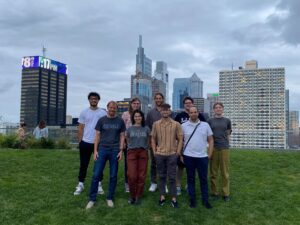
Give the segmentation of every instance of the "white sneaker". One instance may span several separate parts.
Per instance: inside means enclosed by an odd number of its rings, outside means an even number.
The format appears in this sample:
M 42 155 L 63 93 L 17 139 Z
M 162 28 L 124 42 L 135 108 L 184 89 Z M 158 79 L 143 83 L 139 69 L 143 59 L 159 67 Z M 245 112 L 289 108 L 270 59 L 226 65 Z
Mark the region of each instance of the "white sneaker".
M 107 200 L 107 203 L 108 207 L 112 208 L 113 206 L 114 208 L 114 204 L 112 200 Z
M 74 195 L 80 195 L 81 193 L 82 191 L 83 193 L 84 187 L 83 183 L 79 183 L 76 188 L 75 193 L 74 191 Z
M 166 184 L 165 189 L 166 195 L 169 191 L 167 185 Z
M 95 202 L 93 201 L 89 201 L 86 207 L 87 210 L 92 208 L 94 206 Z
M 149 189 L 150 192 L 155 192 L 157 188 L 157 184 L 155 183 L 151 183 L 151 185 Z
M 104 191 L 102 187 L 102 183 L 100 181 L 98 185 L 98 190 L 97 194 L 99 195 L 103 195 L 104 193 Z
M 180 195 L 181 195 L 181 187 L 176 187 L 177 196 Z
M 125 183 L 125 192 L 128 193 L 130 192 L 129 188 L 129 184 L 127 183 Z

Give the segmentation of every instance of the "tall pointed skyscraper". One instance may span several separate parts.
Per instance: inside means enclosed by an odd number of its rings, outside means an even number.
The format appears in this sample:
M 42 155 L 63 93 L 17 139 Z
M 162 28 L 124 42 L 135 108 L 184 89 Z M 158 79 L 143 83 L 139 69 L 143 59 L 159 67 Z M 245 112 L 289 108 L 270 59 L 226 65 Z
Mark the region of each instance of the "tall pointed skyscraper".
M 163 82 L 162 87 L 163 85 L 163 89 L 159 91 L 165 95 L 165 98 L 166 102 L 169 102 L 169 74 L 167 68 L 167 63 L 163 61 L 157 61 L 156 63 L 155 78 L 155 79 L 159 80 Z
M 144 49 L 142 46 L 142 35 L 139 35 L 139 46 L 137 50 L 136 61 L 136 73 L 137 73 L 141 72 L 143 75 L 152 76 L 152 60 L 146 57 L 145 52 L 144 54 Z

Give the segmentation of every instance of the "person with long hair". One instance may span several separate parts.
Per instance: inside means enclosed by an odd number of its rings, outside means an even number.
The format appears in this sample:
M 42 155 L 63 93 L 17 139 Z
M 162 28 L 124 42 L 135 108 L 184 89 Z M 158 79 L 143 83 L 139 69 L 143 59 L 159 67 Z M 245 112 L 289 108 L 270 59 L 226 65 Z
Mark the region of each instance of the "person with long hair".
M 127 130 L 132 124 L 132 122 L 131 117 L 133 113 L 133 111 L 138 110 L 136 109 L 141 109 L 141 102 L 139 98 L 135 97 L 133 98 L 132 98 L 130 102 L 129 109 L 128 111 L 123 112 L 122 117 L 122 118 L 124 121 Z M 127 146 L 125 146 L 124 153 L 124 157 L 125 161 L 124 162 L 124 170 L 125 188 L 125 192 L 129 193 L 129 188 L 127 172 Z
M 144 113 L 138 109 L 133 112 L 131 116 L 132 126 L 129 127 L 126 132 L 127 147 L 127 173 L 129 185 L 130 195 L 131 196 L 128 202 L 130 204 L 138 204 L 141 197 L 144 191 L 145 181 L 147 173 L 148 157 L 148 150 L 150 142 L 150 130 L 145 124 L 145 118 Z

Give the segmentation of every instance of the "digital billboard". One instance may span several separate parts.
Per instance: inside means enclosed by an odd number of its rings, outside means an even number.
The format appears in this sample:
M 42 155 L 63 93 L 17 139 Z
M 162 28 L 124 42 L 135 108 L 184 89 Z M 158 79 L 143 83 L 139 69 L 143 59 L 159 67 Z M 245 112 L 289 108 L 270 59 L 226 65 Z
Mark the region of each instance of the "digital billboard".
M 41 56 L 28 56 L 22 58 L 22 67 L 23 69 L 28 68 L 42 68 L 55 71 L 56 72 L 67 75 L 68 73 L 68 69 L 67 65 L 54 60 L 49 59 Z

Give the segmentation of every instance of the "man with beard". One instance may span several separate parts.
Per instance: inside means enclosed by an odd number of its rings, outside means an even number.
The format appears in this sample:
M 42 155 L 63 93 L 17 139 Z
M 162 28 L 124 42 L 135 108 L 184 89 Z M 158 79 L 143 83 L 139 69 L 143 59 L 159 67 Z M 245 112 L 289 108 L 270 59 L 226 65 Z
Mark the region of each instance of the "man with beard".
M 78 136 L 79 147 L 80 159 L 80 165 L 78 178 L 79 182 L 73 195 L 79 195 L 84 189 L 84 183 L 91 155 L 93 153 L 94 149 L 95 127 L 98 120 L 102 117 L 106 115 L 106 111 L 98 107 L 98 104 L 100 100 L 100 95 L 95 92 L 90 92 L 88 96 L 90 107 L 82 111 L 79 117 Z M 98 187 L 98 194 L 104 194 L 100 180 Z
M 154 123 L 151 134 L 151 144 L 154 156 L 157 164 L 157 168 L 159 176 L 159 188 L 160 194 L 159 205 L 162 206 L 165 204 L 166 186 L 167 177 L 169 182 L 170 192 L 172 198 L 171 203 L 172 208 L 178 208 L 177 196 L 176 191 L 176 171 L 177 159 L 181 152 L 182 148 L 182 138 L 183 136 L 181 127 L 179 123 L 170 118 L 171 112 L 169 104 L 165 103 L 161 105 L 161 109 L 160 113 L 162 118 Z
M 151 110 L 148 113 L 146 119 L 146 126 L 147 126 L 152 130 L 153 123 L 161 119 L 161 115 L 160 110 L 161 112 L 161 106 L 164 102 L 164 97 L 162 93 L 157 92 L 154 96 L 155 107 Z M 152 150 L 150 150 L 151 166 L 150 170 L 151 178 L 151 185 L 148 191 L 155 192 L 157 188 L 157 167 L 154 155 Z
M 184 111 L 181 112 L 176 115 L 175 120 L 181 124 L 182 124 L 188 121 L 189 119 L 189 109 L 193 106 L 194 100 L 190 97 L 188 96 L 183 99 Z M 178 159 L 177 172 L 176 179 L 176 183 L 177 195 L 180 195 L 181 193 L 181 182 L 183 174 L 184 168 L 185 167 L 183 163 L 179 160 Z M 206 121 L 203 115 L 199 112 L 198 115 L 198 119 L 201 121 Z

